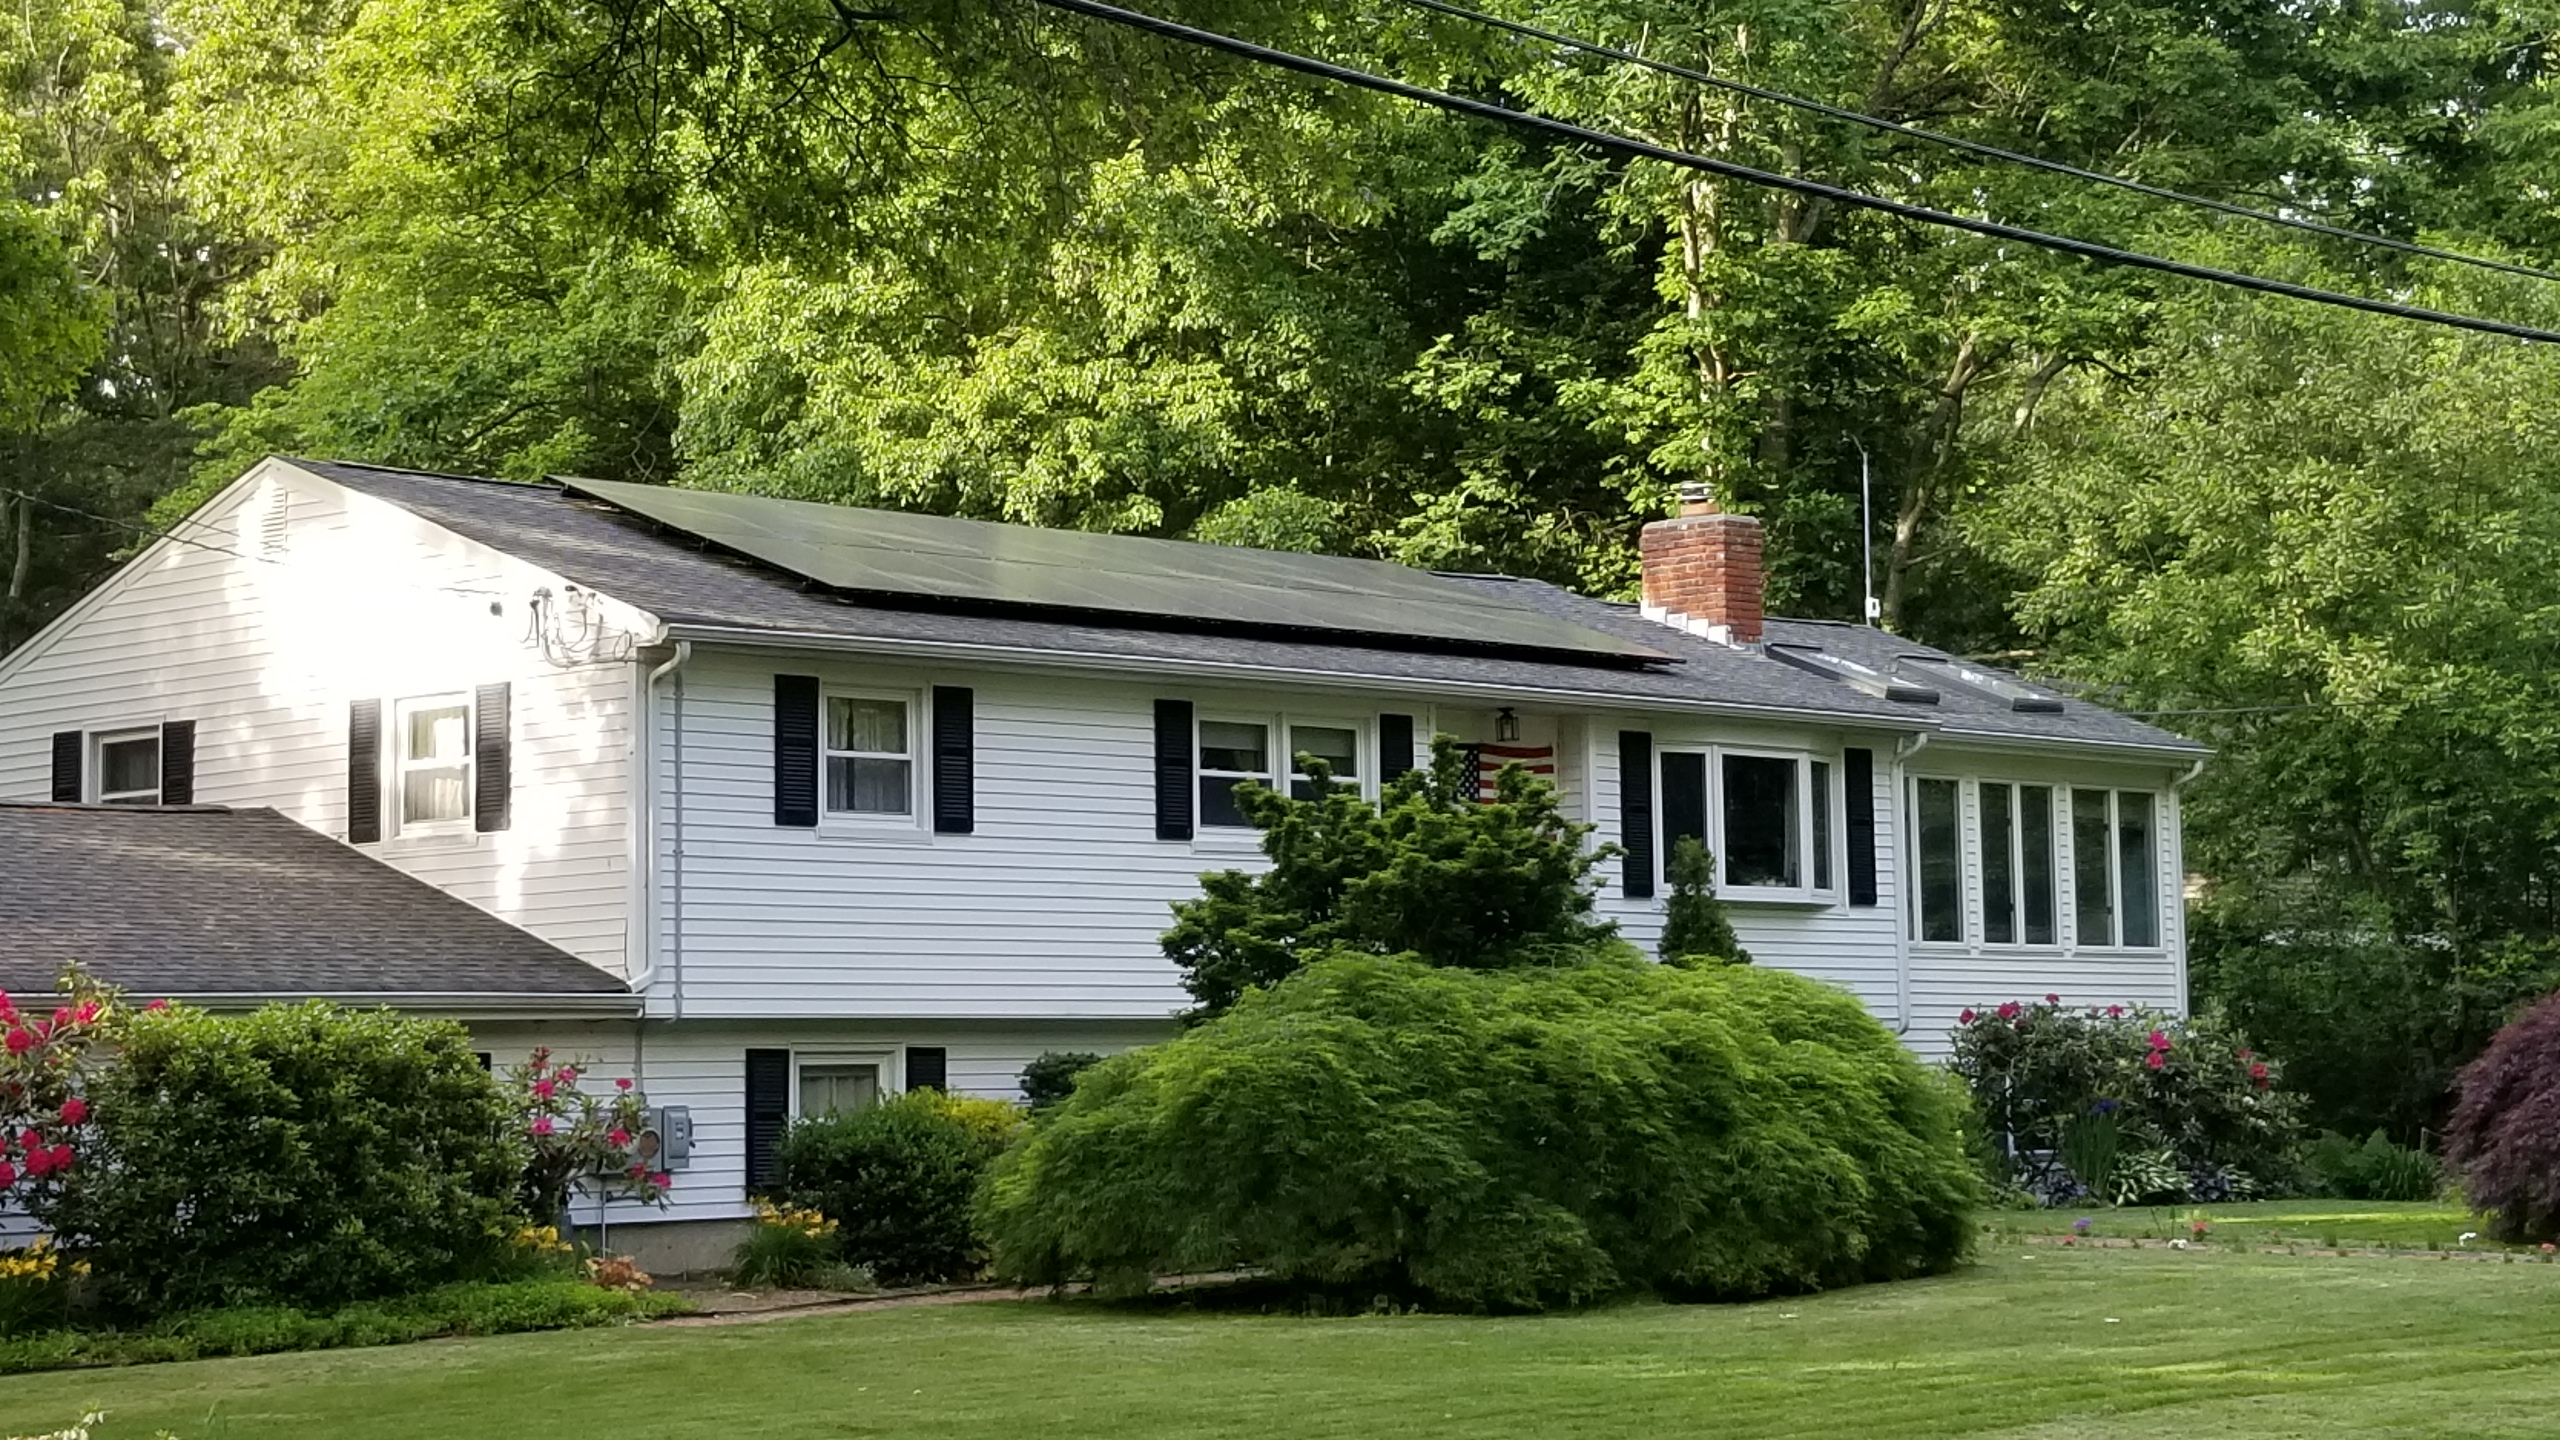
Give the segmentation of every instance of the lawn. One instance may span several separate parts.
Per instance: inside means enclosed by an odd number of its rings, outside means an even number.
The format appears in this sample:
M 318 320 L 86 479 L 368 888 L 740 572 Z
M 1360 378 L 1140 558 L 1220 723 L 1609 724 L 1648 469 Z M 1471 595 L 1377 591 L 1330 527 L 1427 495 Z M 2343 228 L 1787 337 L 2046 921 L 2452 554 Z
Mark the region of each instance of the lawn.
M 1984 1221 L 1993 1232 L 2014 1235 L 2058 1235 L 2072 1233 L 2076 1220 L 2090 1220 L 2088 1233 L 2104 1238 L 2160 1240 L 2189 1237 L 2193 1219 L 2206 1219 L 2213 1243 L 2425 1250 L 2501 1249 L 2485 1238 L 2483 1221 L 2458 1202 L 2371 1202 L 2335 1200 L 2304 1200 L 2225 1205 L 2200 1205 L 1993 1212 Z
M 1349 1437 L 1656 1436 L 2034 1437 L 2547 1436 L 2560 1404 L 2560 1264 L 2276 1256 L 2235 1250 L 2104 1249 L 1993 1242 L 1978 1265 L 1940 1279 L 1735 1307 L 1625 1306 L 1579 1316 L 1489 1320 L 1434 1315 L 1324 1320 L 1033 1303 L 945 1306 L 734 1327 L 571 1332 L 0 1379 L 0 1433 L 60 1422 L 92 1402 L 113 1412 L 101 1437 L 144 1437 L 165 1426 L 186 1440 L 327 1436 L 661 1440 L 873 1436 Z

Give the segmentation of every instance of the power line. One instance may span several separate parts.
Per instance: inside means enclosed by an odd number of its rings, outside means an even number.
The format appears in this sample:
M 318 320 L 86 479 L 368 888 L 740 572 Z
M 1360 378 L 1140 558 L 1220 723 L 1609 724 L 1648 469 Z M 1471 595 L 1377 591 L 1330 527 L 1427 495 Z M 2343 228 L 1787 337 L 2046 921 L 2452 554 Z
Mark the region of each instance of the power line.
M 1039 4 L 1320 79 L 1347 84 L 1457 113 L 1563 138 L 1623 157 L 1650 160 L 1920 222 L 2120 265 L 2385 316 L 2534 341 L 2560 343 L 2560 332 L 2504 321 L 2362 297 L 2243 272 L 2225 270 L 1953 213 L 1668 147 L 1440 91 L 1091 0 L 1033 0 Z
M 252 554 L 169 530 L 164 530 L 136 520 L 123 519 L 52 500 L 23 490 L 0 490 L 0 503 L 16 500 L 121 529 L 152 539 L 164 540 L 243 561 L 286 567 L 288 562 L 272 556 Z M 470 596 L 504 599 L 507 592 L 456 586 L 396 582 L 406 588 Z
M 2403 253 L 2548 281 L 2560 281 L 2560 273 L 2213 199 L 1914 126 L 1843 107 L 1649 57 L 1440 0 L 1407 0 L 1408 4 L 1550 44 L 1881 131 L 2149 197 L 2308 233 L 2381 247 Z

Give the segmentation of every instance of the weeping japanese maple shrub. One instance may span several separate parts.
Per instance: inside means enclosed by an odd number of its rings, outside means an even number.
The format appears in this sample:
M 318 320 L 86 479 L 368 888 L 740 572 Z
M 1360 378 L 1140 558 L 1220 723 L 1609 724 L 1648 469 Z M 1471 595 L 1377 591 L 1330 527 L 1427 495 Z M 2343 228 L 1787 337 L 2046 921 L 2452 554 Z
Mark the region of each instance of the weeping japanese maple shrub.
M 1155 1274 L 1253 1266 L 1296 1288 L 1470 1310 L 1529 1311 L 1646 1290 L 1675 1299 L 1736 1299 L 1943 1271 L 1964 1254 L 1978 1185 L 1960 1134 L 1961 1099 L 1844 992 L 1783 972 L 1734 967 L 1687 970 L 1649 964 L 1614 946 L 1577 965 L 1483 971 L 1430 966 L 1405 957 L 1338 954 L 1311 963 L 1171 1042 L 1103 1061 L 999 1163 L 981 1204 L 996 1271 L 1033 1284 L 1091 1277 L 1106 1292 L 1135 1293 Z
M 2445 1158 L 2471 1205 L 2488 1216 L 2493 1235 L 2510 1242 L 2560 1240 L 2560 993 L 2544 998 L 2496 1034 L 2484 1051 L 2460 1072 L 2456 1085 L 2457 1101 L 2445 1134 Z

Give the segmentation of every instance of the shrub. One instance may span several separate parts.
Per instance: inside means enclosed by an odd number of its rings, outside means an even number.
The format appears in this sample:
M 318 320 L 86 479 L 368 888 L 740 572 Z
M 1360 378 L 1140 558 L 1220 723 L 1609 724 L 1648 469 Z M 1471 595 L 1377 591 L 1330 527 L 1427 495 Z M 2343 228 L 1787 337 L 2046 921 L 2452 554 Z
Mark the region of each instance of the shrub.
M 85 1261 L 66 1262 L 48 1237 L 39 1236 L 23 1249 L 0 1253 L 0 1339 L 60 1326 L 67 1319 L 71 1281 L 89 1270 Z
M 1592 827 L 1565 819 L 1552 787 L 1515 764 L 1501 771 L 1495 800 L 1483 800 L 1479 768 L 1469 752 L 1443 736 L 1435 742 L 1433 764 L 1391 780 L 1375 806 L 1333 780 L 1321 761 L 1306 759 L 1311 795 L 1303 800 L 1247 784 L 1236 791 L 1238 806 L 1258 829 L 1272 865 L 1261 875 L 1232 870 L 1203 875 L 1201 899 L 1174 903 L 1176 923 L 1161 940 L 1205 1018 L 1223 1010 L 1247 990 L 1281 981 L 1312 955 L 1338 950 L 1407 955 L 1433 964 L 1482 969 L 1543 962 L 1585 950 L 1614 929 L 1592 919 L 1591 871 L 1617 847 L 1584 845 Z
M 1994 1143 L 1995 1179 L 2022 1187 L 2047 1202 L 2242 1198 L 2288 1175 L 2299 1124 L 2299 1100 L 2282 1089 L 2280 1069 L 2215 1017 L 2176 1020 L 2161 1013 L 2125 1007 L 2074 1009 L 2049 996 L 2039 1003 L 2012 1002 L 1960 1016 L 1951 1067 L 1970 1090 Z
M 1020 1081 L 1026 1104 L 1033 1113 L 1041 1112 L 1064 1100 L 1073 1093 L 1076 1077 L 1103 1059 L 1100 1055 L 1088 1052 L 1064 1052 L 1050 1051 L 1037 1056 L 1020 1074 Z
M 2434 1158 L 2422 1151 L 2396 1145 L 2379 1129 L 2360 1144 L 2336 1133 L 2324 1131 L 2304 1147 L 2303 1166 L 2319 1194 L 2336 1198 L 2388 1201 L 2414 1201 L 2434 1198 L 2443 1188 L 2442 1174 Z
M 50 1002 L 29 1001 L 25 1010 L 6 991 L 0 991 L 0 1200 L 20 1191 L 23 1200 L 61 1185 L 87 1144 L 87 1083 L 125 1013 L 115 992 L 73 966 L 61 976 L 60 995 Z
M 135 1015 L 120 1031 L 120 1061 L 96 1077 L 88 1120 L 98 1158 L 37 1197 L 36 1213 L 72 1250 L 95 1263 L 97 1279 L 110 1302 L 152 1313 L 227 1305 L 279 1303 L 320 1306 L 417 1290 L 505 1265 L 522 1218 L 514 1199 L 525 1157 L 513 1141 L 518 1122 L 494 1080 L 480 1068 L 460 1025 L 309 1003 L 223 1017 L 182 1008 Z
M 973 1276 L 983 1264 L 984 1252 L 971 1216 L 972 1197 L 990 1161 L 1004 1148 L 1010 1127 L 1000 1134 L 984 1108 L 996 1102 L 957 1101 L 934 1091 L 915 1091 L 866 1109 L 802 1122 L 788 1129 L 777 1148 L 773 1197 L 784 1205 L 818 1211 L 836 1220 L 838 1253 L 846 1263 L 868 1267 L 883 1284 L 900 1285 Z
M 2560 1240 L 2560 994 L 2541 1000 L 2495 1035 L 2486 1049 L 2459 1073 L 2456 1104 L 2446 1132 L 2445 1158 L 2471 1204 L 2491 1216 L 2493 1233 L 2507 1242 Z
M 733 1254 L 732 1278 L 737 1284 L 753 1286 L 800 1287 L 814 1284 L 842 1267 L 838 1252 L 838 1223 L 814 1209 L 783 1209 L 759 1199 L 756 1222 Z
M 1567 968 L 1468 973 L 1391 956 L 1326 958 L 1175 1041 L 1106 1060 L 998 1162 L 983 1205 L 998 1272 L 1035 1284 L 1091 1276 L 1109 1293 L 1137 1292 L 1156 1274 L 1258 1266 L 1289 1286 L 1479 1310 L 1534 1310 L 1643 1289 L 1678 1298 L 1735 1298 L 1942 1271 L 1964 1252 L 1980 1187 L 1963 1147 L 1960 1097 L 1842 992 L 1780 971 L 1655 967 L 1622 950 Z
M 1665 904 L 1665 920 L 1659 943 L 1659 955 L 1666 964 L 1685 965 L 1726 963 L 1749 964 L 1752 958 L 1741 945 L 1723 905 L 1714 890 L 1715 858 L 1695 836 L 1683 836 L 1674 843 L 1667 871 L 1671 887 Z
M 584 1082 L 589 1066 L 573 1061 L 555 1062 L 548 1048 L 536 1048 L 526 1062 L 508 1069 L 505 1088 L 518 1113 L 528 1155 L 518 1196 L 529 1213 L 550 1221 L 564 1215 L 573 1192 L 600 1199 L 662 1203 L 671 1177 L 649 1167 L 637 1150 L 647 1123 L 647 1102 L 630 1077 L 617 1078 L 609 1098 Z

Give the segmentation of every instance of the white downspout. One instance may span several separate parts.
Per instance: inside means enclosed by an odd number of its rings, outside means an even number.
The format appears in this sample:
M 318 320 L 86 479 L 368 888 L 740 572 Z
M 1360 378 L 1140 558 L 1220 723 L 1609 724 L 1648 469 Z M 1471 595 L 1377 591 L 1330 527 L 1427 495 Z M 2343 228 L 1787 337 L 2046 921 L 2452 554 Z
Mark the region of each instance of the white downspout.
M 2170 832 L 2176 838 L 2178 863 L 2171 876 L 2177 899 L 2175 913 L 2176 933 L 2175 957 L 2179 1012 L 2182 1016 L 2190 1012 L 2189 991 L 2188 930 L 2185 901 L 2184 832 L 2182 792 L 2185 786 L 2201 776 L 2209 761 L 2210 756 L 2198 758 L 2183 774 L 2172 779 L 2168 787 Z
M 670 828 L 671 843 L 666 891 L 667 931 L 663 944 L 675 1019 L 683 1019 L 683 975 L 682 926 L 685 793 L 684 789 L 685 687 L 682 671 L 692 654 L 691 640 L 677 640 L 673 656 L 650 672 L 643 688 L 652 695 L 659 680 L 674 677 L 672 768 L 673 801 Z M 649 796 L 651 899 L 646 923 L 652 956 L 660 949 L 656 876 L 656 803 L 655 744 L 650 745 L 651 773 L 644 778 L 643 790 Z M 658 967 L 654 961 L 648 968 L 653 981 Z M 650 720 L 654 734 L 654 714 Z
M 1917 869 L 1913 837 L 1905 833 L 1906 763 L 1932 743 L 1932 732 L 1919 732 L 1896 741 L 1892 771 L 1893 795 L 1885 815 L 1894 826 L 1894 851 L 1898 871 L 1895 886 L 1895 966 L 1897 1001 L 1896 1036 L 1907 1036 L 1912 1027 L 1911 919 L 1914 901 L 1909 889 L 1916 881 Z

